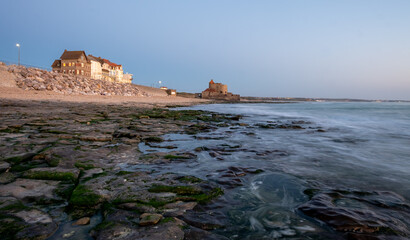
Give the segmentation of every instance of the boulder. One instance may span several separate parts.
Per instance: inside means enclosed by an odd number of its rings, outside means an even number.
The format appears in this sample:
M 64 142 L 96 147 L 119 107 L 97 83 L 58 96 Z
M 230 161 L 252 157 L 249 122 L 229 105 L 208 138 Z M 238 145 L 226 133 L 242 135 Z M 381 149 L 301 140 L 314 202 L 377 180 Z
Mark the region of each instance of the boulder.
M 9 163 L 4 161 L 0 161 L 0 172 L 6 171 L 6 170 L 10 168 L 10 164 Z
M 150 213 L 145 213 L 140 216 L 140 218 L 139 225 L 143 226 L 154 225 L 158 223 L 162 218 L 162 215 L 158 214 Z
M 79 219 L 71 225 L 74 225 L 72 226 L 84 225 L 88 225 L 90 222 L 90 218 L 88 217 L 84 217 Z

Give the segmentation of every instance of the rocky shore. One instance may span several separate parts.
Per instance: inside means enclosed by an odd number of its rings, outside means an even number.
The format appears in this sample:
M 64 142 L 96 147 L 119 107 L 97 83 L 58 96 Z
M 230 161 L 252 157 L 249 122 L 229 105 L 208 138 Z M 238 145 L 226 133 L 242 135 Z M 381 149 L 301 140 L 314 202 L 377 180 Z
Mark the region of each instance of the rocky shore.
M 6 71 L 14 75 L 16 84 L 20 89 L 27 90 L 50 91 L 65 94 L 98 95 L 113 96 L 135 96 L 139 97 L 146 96 L 151 96 L 151 94 L 143 91 L 133 84 L 117 83 L 101 80 L 91 79 L 76 75 L 62 74 L 34 68 L 28 68 L 23 66 L 9 65 L 11 66 L 0 65 L 0 71 Z M 163 96 L 166 96 L 165 92 Z
M 3 239 L 226 239 L 238 239 L 251 233 L 254 239 L 284 238 L 299 239 L 407 239 L 409 232 L 410 208 L 405 198 L 391 191 L 370 191 L 330 187 L 315 181 L 306 182 L 275 169 L 275 164 L 282 159 L 286 159 L 294 153 L 273 146 L 265 147 L 250 147 L 242 141 L 231 141 L 240 135 L 245 136 L 248 141 L 259 144 L 258 131 L 279 134 L 294 132 L 299 134 L 320 135 L 333 131 L 305 119 L 282 119 L 257 122 L 250 122 L 238 115 L 220 114 L 196 110 L 171 110 L 167 108 L 144 108 L 136 104 L 104 104 L 45 101 L 29 101 L 0 99 L 0 233 Z M 253 194 L 268 200 L 261 202 L 253 197 L 241 198 L 247 193 L 236 194 L 241 191 L 257 191 Z M 248 212 L 262 216 L 260 222 Z
M 222 218 L 212 215 L 212 201 L 223 195 L 224 186 L 191 176 L 177 174 L 170 172 L 160 173 L 156 170 L 162 166 L 196 159 L 196 151 L 179 151 L 142 153 L 139 148 L 139 143 L 154 145 L 165 140 L 161 136 L 167 133 L 184 132 L 191 134 L 210 130 L 220 124 L 232 125 L 238 117 L 226 115 L 214 115 L 200 111 L 171 111 L 167 109 L 143 109 L 129 105 L 105 105 L 91 104 L 79 106 L 73 103 L 36 102 L 1 100 L 0 147 L 0 233 L 4 239 L 71 239 L 140 239 L 226 239 L 208 231 L 223 226 Z M 139 166 L 147 166 L 145 170 L 129 171 L 122 169 L 124 165 Z M 241 169 L 242 175 L 259 173 L 250 169 Z

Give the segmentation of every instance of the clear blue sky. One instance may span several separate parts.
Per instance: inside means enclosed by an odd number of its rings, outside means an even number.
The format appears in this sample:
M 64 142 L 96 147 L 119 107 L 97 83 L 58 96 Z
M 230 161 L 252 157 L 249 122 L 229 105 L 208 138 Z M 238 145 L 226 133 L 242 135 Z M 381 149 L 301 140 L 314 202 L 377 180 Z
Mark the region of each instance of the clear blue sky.
M 134 73 L 134 83 L 148 85 L 161 81 L 167 86 L 181 91 L 200 92 L 206 88 L 210 79 L 228 84 L 228 90 L 246 96 L 317 97 L 385 99 L 410 99 L 410 0 L 345 0 L 341 1 L 325 0 L 284 0 L 280 1 L 270 0 L 262 1 L 224 0 L 184 1 L 180 0 L 108 1 L 2 0 L 0 4 L 0 60 L 17 61 L 16 43 L 21 43 L 21 61 L 27 64 L 50 67 L 54 59 L 58 59 L 64 50 L 84 50 L 89 54 L 103 57 L 122 65 L 127 72 Z

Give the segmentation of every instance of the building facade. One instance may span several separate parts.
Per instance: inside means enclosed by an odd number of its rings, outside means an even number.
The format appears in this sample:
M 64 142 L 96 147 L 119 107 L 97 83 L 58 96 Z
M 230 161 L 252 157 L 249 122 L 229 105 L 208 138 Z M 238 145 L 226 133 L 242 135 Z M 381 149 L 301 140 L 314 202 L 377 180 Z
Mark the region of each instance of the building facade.
M 128 74 L 124 77 L 123 69 L 122 65 L 117 64 L 103 58 L 90 55 L 87 56 L 84 51 L 69 51 L 65 50 L 61 57 L 53 62 L 52 67 L 52 71 L 67 74 L 77 75 L 81 75 L 93 79 L 99 79 L 113 82 L 124 83 L 132 83 L 132 74 Z
M 97 80 L 103 79 L 102 76 L 103 61 L 101 58 L 93 56 L 94 55 L 88 55 L 89 61 L 90 59 L 91 69 L 91 78 L 94 79 L 99 79 Z
M 133 74 L 128 73 L 124 73 L 126 74 L 123 74 L 123 81 L 121 82 L 126 83 L 131 83 L 133 79 Z
M 54 72 L 64 73 L 65 74 L 80 75 L 88 77 L 91 77 L 91 65 L 89 60 L 87 56 L 84 51 L 69 51 L 65 50 L 61 56 L 60 59 L 54 61 L 53 65 L 52 63 L 52 68 Z

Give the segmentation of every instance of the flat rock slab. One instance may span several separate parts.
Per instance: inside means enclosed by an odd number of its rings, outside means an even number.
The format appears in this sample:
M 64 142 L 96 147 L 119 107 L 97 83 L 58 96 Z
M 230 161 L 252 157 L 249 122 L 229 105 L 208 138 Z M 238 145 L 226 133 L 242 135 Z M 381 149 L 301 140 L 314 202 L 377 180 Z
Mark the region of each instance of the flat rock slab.
M 175 221 L 168 222 L 163 224 L 159 224 L 154 227 L 147 228 L 142 228 L 140 232 L 141 237 L 140 239 L 148 240 L 169 239 L 177 239 L 181 240 L 186 238 L 184 238 L 184 233 L 182 229 L 183 224 L 179 221 L 181 220 L 176 219 Z
M 191 210 L 199 203 L 195 202 L 190 202 L 176 201 L 178 202 L 171 203 L 164 205 L 165 211 L 164 209 L 165 213 L 164 215 L 169 216 L 174 216 L 172 217 L 184 215 L 183 214 L 188 210 Z
M 150 213 L 145 213 L 140 216 L 140 220 L 139 225 L 143 226 L 154 225 L 158 223 L 162 218 L 162 215 L 158 214 Z
M 105 142 L 112 141 L 112 135 L 84 135 L 86 136 L 82 136 L 76 137 L 80 140 L 85 141 L 102 142 Z
M 132 225 L 126 225 L 122 223 L 118 223 L 103 229 L 93 234 L 93 237 L 97 240 L 115 239 L 128 240 L 142 239 L 147 240 L 156 240 L 160 239 L 167 240 L 169 239 L 182 240 L 184 239 L 184 233 L 181 227 L 185 224 L 181 221 L 177 219 L 176 220 L 156 225 L 154 227 L 150 226 L 142 227 L 136 227 Z
M 30 209 L 32 210 L 26 210 L 20 211 L 16 213 L 13 213 L 13 215 L 18 217 L 22 219 L 27 223 L 31 224 L 38 223 L 45 224 L 53 222 L 50 216 L 47 214 L 39 210 L 35 209 Z
M 219 235 L 194 227 L 191 226 L 185 229 L 184 230 L 184 235 L 185 239 L 194 240 L 229 240 L 229 238 Z
M 157 210 L 154 207 L 137 203 L 126 203 L 118 205 L 119 208 L 129 210 L 136 210 L 142 212 L 149 213 L 153 213 Z
M 192 211 L 193 210 L 187 212 L 178 218 L 182 220 L 192 226 L 205 230 L 211 230 L 225 227 L 226 215 L 225 217 L 222 213 L 216 212 L 210 213 L 204 212 L 200 212 Z
M 100 174 L 104 172 L 105 171 L 101 168 L 91 168 L 93 169 L 85 170 L 84 171 L 84 172 L 82 176 L 82 179 L 91 177 L 95 174 Z
M 0 161 L 0 172 L 2 172 L 8 169 L 9 167 L 10 169 L 10 164 L 9 163 L 4 161 Z
M 4 208 L 10 205 L 14 205 L 15 204 L 20 202 L 15 198 L 13 197 L 0 197 L 0 209 Z
M 18 199 L 33 198 L 38 198 L 55 199 L 54 192 L 58 188 L 59 181 L 44 180 L 24 179 L 18 179 L 11 183 L 4 185 L 0 187 L 0 196 L 7 197 L 5 196 L 10 196 L 14 197 Z
M 9 172 L 2 172 L 4 173 L 0 173 L 0 184 L 4 184 L 12 182 L 16 177 L 13 173 Z

